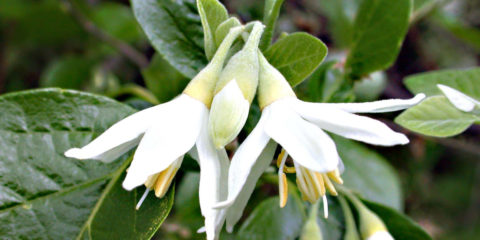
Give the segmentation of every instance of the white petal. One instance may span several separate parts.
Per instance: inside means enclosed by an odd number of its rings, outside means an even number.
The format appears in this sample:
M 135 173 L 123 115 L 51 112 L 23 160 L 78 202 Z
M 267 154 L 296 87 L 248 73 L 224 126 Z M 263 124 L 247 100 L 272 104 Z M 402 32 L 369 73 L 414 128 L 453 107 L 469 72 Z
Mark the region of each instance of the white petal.
M 169 105 L 175 105 L 178 100 L 178 98 L 167 103 L 155 106 L 133 114 L 122 120 L 116 123 L 99 136 L 94 140 L 82 148 L 73 148 L 65 152 L 65 156 L 80 159 L 95 159 L 107 162 L 111 162 L 138 144 L 142 136 L 149 127 L 159 118 L 165 117 Z
M 367 238 L 367 240 L 394 240 L 394 239 L 390 234 L 389 232 L 385 231 L 380 231 L 376 232 L 372 235 Z
M 174 161 L 183 155 L 193 147 L 202 127 L 202 121 L 208 114 L 208 110 L 204 104 L 186 95 L 182 95 L 175 105 L 169 105 L 169 107 L 164 109 L 164 115 L 156 120 L 154 125 L 147 130 L 138 147 L 131 164 L 127 175 L 123 183 L 123 187 L 128 190 L 143 184 L 148 176 L 159 172 L 165 169 Z
M 290 154 L 293 159 L 309 169 L 320 172 L 326 172 L 331 171 L 337 168 L 339 158 L 335 144 L 329 136 L 319 128 L 303 119 L 294 111 L 290 107 L 287 100 L 278 100 L 265 108 L 264 112 L 269 110 L 270 114 L 265 129 L 266 133 L 278 143 Z
M 250 103 L 245 98 L 235 79 L 233 79 L 214 97 L 211 108 L 209 120 L 209 131 L 214 143 L 217 148 L 221 148 L 236 138 L 246 122 L 248 116 Z
M 370 118 L 349 113 L 331 106 L 326 105 L 322 105 L 314 110 L 305 107 L 306 105 L 299 104 L 299 107 L 296 108 L 303 118 L 314 123 L 318 126 L 323 129 L 347 138 L 365 142 L 371 144 L 386 146 L 390 146 L 400 144 L 407 144 L 409 141 L 405 135 L 395 132 L 382 122 Z
M 467 112 L 472 112 L 476 105 L 480 106 L 480 102 L 457 90 L 447 86 L 440 84 L 436 85 L 444 94 L 455 107 L 461 110 Z
M 277 145 L 278 144 L 271 140 L 264 149 L 262 153 L 258 158 L 256 162 L 251 168 L 250 172 L 248 173 L 248 177 L 243 185 L 243 187 L 233 203 L 227 210 L 226 223 L 226 228 L 228 232 L 232 232 L 235 224 L 239 221 L 248 202 L 248 201 L 254 190 L 257 182 L 260 177 L 270 164 L 274 156 Z M 241 161 L 246 159 L 238 159 Z M 231 170 L 236 171 L 232 167 Z
M 228 199 L 215 207 L 220 208 L 228 206 L 233 203 L 244 186 L 259 156 L 271 138 L 263 131 L 269 114 L 264 112 L 259 121 L 254 129 L 240 146 L 233 157 L 229 171 L 228 190 Z
M 316 103 L 302 102 L 302 104 L 306 105 L 313 111 L 320 112 L 323 105 L 332 106 L 347 112 L 354 113 L 377 113 L 397 111 L 409 108 L 418 104 L 425 98 L 425 94 L 421 93 L 410 99 L 392 99 L 376 101 L 372 102 L 356 103 Z
M 202 214 L 205 218 L 205 228 L 208 240 L 218 239 L 222 227 L 225 220 L 226 210 L 224 209 L 214 209 L 213 206 L 222 200 L 226 200 L 229 162 L 225 149 L 217 150 L 208 134 L 207 124 L 208 118 L 206 117 L 200 134 L 196 144 L 199 158 L 200 170 L 200 176 L 199 197 L 201 210 Z

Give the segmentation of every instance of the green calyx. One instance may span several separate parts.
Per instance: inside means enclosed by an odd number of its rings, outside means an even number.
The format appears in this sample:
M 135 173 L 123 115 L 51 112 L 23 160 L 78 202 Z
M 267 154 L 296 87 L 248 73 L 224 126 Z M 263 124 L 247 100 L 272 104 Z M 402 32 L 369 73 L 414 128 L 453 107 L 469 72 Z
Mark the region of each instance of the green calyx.
M 262 109 L 277 100 L 287 97 L 294 97 L 296 96 L 294 92 L 289 84 L 283 75 L 274 67 L 270 64 L 259 50 L 259 62 L 260 67 L 259 76 L 258 99 L 260 108 Z

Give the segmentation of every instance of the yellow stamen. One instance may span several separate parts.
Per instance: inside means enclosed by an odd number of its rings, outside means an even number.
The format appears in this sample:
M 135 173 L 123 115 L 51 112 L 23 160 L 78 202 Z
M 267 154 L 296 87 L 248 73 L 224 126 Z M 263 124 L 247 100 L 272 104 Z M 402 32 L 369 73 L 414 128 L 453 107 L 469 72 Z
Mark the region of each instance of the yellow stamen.
M 323 178 L 321 174 L 322 173 L 316 172 L 315 171 L 315 176 L 318 181 L 320 184 L 320 188 L 321 196 L 324 196 L 326 192 L 325 185 Z
M 178 168 L 173 164 L 160 173 L 154 186 L 155 194 L 158 198 L 162 198 L 166 193 L 169 187 L 170 186 L 175 175 L 178 170 Z
M 280 205 L 281 208 L 285 207 L 286 204 L 288 199 L 288 187 L 286 175 L 285 173 L 281 173 L 281 180 L 279 185 Z
M 285 162 L 287 156 L 285 155 L 286 153 L 285 149 L 282 149 L 282 150 L 278 157 L 277 158 L 277 167 L 280 167 L 281 163 L 284 162 Z M 296 172 L 294 167 L 292 167 L 286 166 L 284 163 L 284 167 L 283 172 L 288 173 L 294 173 Z
M 339 172 L 338 168 L 333 171 L 327 173 L 327 176 L 333 180 L 335 182 L 339 184 L 343 184 L 343 180 L 340 175 L 340 170 Z
M 338 194 L 333 184 L 330 180 L 328 176 L 326 175 L 328 174 L 322 174 L 325 184 L 325 185 L 328 190 L 333 196 L 337 196 Z

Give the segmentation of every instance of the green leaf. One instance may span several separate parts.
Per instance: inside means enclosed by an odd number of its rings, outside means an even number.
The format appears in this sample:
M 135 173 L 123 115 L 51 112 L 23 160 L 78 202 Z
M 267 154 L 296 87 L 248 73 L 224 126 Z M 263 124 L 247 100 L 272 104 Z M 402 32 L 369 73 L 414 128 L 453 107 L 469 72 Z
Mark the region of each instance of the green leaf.
M 387 68 L 395 61 L 408 28 L 411 13 L 413 5 L 411 0 L 364 0 L 358 10 L 354 25 L 353 42 L 346 63 L 346 68 L 349 68 L 353 77 L 361 76 L 378 70 L 382 70 Z
M 334 138 L 339 154 L 345 165 L 345 171 L 342 175 L 345 186 L 360 193 L 365 198 L 389 206 L 398 210 L 402 209 L 402 196 L 399 179 L 395 171 L 382 156 L 360 144 L 343 138 L 334 136 Z
M 84 86 L 88 84 L 91 79 L 92 75 L 92 69 L 94 62 L 89 59 L 79 56 L 66 56 L 62 58 L 55 61 L 50 64 L 42 75 L 40 85 L 43 87 L 57 87 L 73 89 L 80 89 Z
M 0 124 L 0 211 L 0 235 L 7 239 L 73 239 L 79 233 L 82 226 L 91 213 L 106 184 L 125 163 L 125 158 L 107 164 L 96 161 L 81 161 L 65 158 L 63 154 L 68 148 L 83 146 L 114 123 L 135 112 L 129 107 L 107 98 L 85 93 L 55 89 L 45 89 L 9 94 L 0 97 L 0 111 L 2 112 Z
M 279 207 L 279 197 L 273 197 L 265 200 L 259 204 L 241 226 L 237 235 L 236 239 L 241 240 L 262 240 L 266 239 L 285 240 L 294 239 L 299 236 L 302 228 L 305 215 L 302 202 L 298 197 L 293 194 L 290 194 L 286 205 L 283 209 Z
M 480 118 L 472 114 L 462 112 L 453 106 L 445 96 L 434 96 L 428 98 L 419 104 L 405 111 L 395 119 L 395 122 L 404 127 L 410 130 L 426 135 L 438 137 L 447 137 L 456 135 L 463 132 L 473 123 L 480 120 Z
M 353 29 L 353 25 L 355 14 L 358 8 L 360 1 L 356 0 L 338 0 L 334 1 L 318 1 L 319 8 L 322 12 L 328 19 L 328 27 L 331 32 L 333 40 L 334 45 L 338 48 L 347 48 L 352 42 Z
M 126 171 L 120 171 L 124 174 L 119 174 L 110 182 L 91 214 L 89 218 L 85 223 L 77 239 L 141 239 L 150 240 L 168 215 L 174 201 L 174 190 L 173 186 L 166 195 L 161 199 L 156 198 L 153 193 L 147 197 L 138 210 L 135 207 L 145 190 L 143 187 L 128 191 L 122 188 L 122 182 L 126 175 Z
M 228 13 L 225 7 L 217 0 L 197 0 L 197 6 L 201 20 L 203 28 L 204 34 L 204 39 L 205 53 L 208 59 L 210 60 L 216 52 L 217 46 L 215 36 L 215 32 L 218 26 L 228 18 Z
M 296 86 L 308 77 L 321 63 L 324 59 L 327 53 L 327 47 L 321 40 L 309 34 L 297 32 L 289 35 L 279 40 L 269 48 L 264 54 L 270 63 L 282 73 L 292 86 Z
M 425 93 L 427 96 L 442 95 L 444 94 L 438 89 L 437 84 L 441 84 L 449 86 L 475 98 L 480 99 L 480 68 L 472 68 L 474 69 L 460 70 L 445 70 L 435 71 L 409 76 L 404 82 L 408 89 L 415 94 L 420 93 Z
M 265 26 L 265 29 L 260 42 L 259 47 L 261 50 L 265 50 L 270 46 L 274 32 L 275 28 L 276 21 L 279 15 L 281 7 L 284 1 L 285 0 L 266 0 L 265 3 L 264 13 L 264 17 L 263 22 Z
M 328 207 L 329 215 L 327 219 L 325 219 L 323 209 L 323 204 L 322 200 L 318 200 L 320 201 L 317 217 L 317 221 L 321 229 L 322 235 L 324 240 L 336 239 L 340 239 L 344 233 L 345 227 L 345 221 L 341 207 L 337 198 L 332 196 L 327 196 L 328 200 Z
M 133 42 L 142 39 L 143 35 L 140 27 L 136 21 L 130 9 L 126 5 L 112 2 L 103 2 L 97 7 L 93 8 L 92 19 L 93 22 L 107 33 L 119 39 L 129 42 Z
M 206 64 L 206 58 L 203 49 L 203 35 L 201 23 L 196 11 L 192 0 L 133 0 L 131 1 L 135 17 L 140 24 L 154 48 L 175 68 L 186 77 L 193 78 Z
M 392 236 L 396 239 L 423 240 L 431 240 L 432 238 L 416 223 L 406 216 L 399 212 L 395 210 L 377 203 L 372 202 L 363 200 L 364 204 L 371 210 L 377 214 L 383 221 L 386 225 L 388 230 Z
M 188 83 L 190 81 L 186 78 L 177 71 L 166 61 L 160 55 L 156 54 L 153 58 L 149 66 L 141 71 L 144 78 L 147 87 L 158 99 L 161 102 L 169 101 L 176 96 L 181 93 Z

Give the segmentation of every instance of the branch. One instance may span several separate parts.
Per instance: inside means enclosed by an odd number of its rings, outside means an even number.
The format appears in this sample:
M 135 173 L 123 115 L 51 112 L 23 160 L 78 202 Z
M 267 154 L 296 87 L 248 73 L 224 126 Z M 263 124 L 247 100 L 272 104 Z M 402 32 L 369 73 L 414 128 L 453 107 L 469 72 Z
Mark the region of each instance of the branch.
M 142 69 L 148 66 L 149 61 L 144 55 L 135 49 L 125 42 L 113 37 L 99 28 L 82 13 L 79 9 L 75 7 L 75 3 L 72 3 L 71 0 L 63 0 L 62 3 L 67 10 L 76 20 L 83 28 L 87 32 L 93 35 L 93 36 L 117 49 L 121 53 L 124 55 L 132 62 Z

